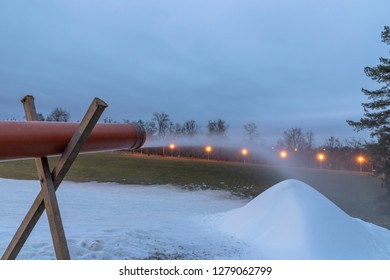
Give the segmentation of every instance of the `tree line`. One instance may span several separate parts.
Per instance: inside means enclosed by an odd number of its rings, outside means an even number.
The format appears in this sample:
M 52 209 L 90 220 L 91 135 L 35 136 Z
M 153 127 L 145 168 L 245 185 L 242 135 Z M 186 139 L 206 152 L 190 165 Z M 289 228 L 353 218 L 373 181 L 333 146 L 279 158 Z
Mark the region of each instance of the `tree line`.
M 206 131 L 204 132 L 196 120 L 191 119 L 182 123 L 174 123 L 171 119 L 168 113 L 162 112 L 154 112 L 150 121 L 139 120 L 135 122 L 124 118 L 123 123 L 136 123 L 144 128 L 150 141 L 157 140 L 164 140 L 168 138 L 172 140 L 183 137 L 191 138 L 196 136 L 203 135 L 217 139 L 229 139 L 228 130 L 230 129 L 228 123 L 220 118 L 213 120 L 209 120 L 206 126 Z M 293 151 L 309 151 L 316 149 L 314 142 L 315 139 L 313 131 L 305 131 L 298 127 L 293 127 L 283 132 L 281 137 L 277 142 L 275 148 Z M 343 141 L 336 137 L 331 136 L 325 140 L 325 144 L 316 148 L 324 148 L 331 150 L 339 149 L 348 147 L 358 149 L 363 149 L 364 145 L 363 141 L 352 138 Z M 243 124 L 243 136 L 245 144 L 260 144 L 261 135 L 258 126 L 254 123 Z M 66 110 L 60 107 L 58 107 L 45 117 L 42 113 L 38 113 L 38 121 L 46 121 L 69 122 L 71 118 L 71 114 Z M 102 123 L 121 123 L 108 116 L 102 119 Z M 15 118 L 7 120 L 16 120 Z
M 189 120 L 182 123 L 175 123 L 171 121 L 169 114 L 162 112 L 154 112 L 151 120 L 146 122 L 142 120 L 137 121 L 138 124 L 144 127 L 149 140 L 163 140 L 167 138 L 174 139 L 174 138 L 185 137 L 192 138 L 196 136 L 204 134 L 204 133 L 200 125 L 194 120 Z M 221 119 L 208 121 L 206 134 L 211 137 L 218 137 L 227 138 L 229 126 L 225 121 Z

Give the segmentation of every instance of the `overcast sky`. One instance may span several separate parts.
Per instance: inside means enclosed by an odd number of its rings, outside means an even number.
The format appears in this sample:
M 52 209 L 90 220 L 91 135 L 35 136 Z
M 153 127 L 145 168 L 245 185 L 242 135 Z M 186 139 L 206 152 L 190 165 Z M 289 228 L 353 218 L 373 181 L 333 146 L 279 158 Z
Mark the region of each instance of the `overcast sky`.
M 361 91 L 362 87 L 373 89 L 379 87 L 363 73 L 363 67 L 377 65 L 379 56 L 389 57 L 389 49 L 379 38 L 384 25 L 390 25 L 390 0 L 382 0 L 170 0 L 112 0 L 20 1 L 2 1 L 0 12 L 0 119 L 11 118 L 22 119 L 24 115 L 20 99 L 27 94 L 35 96 L 37 110 L 47 116 L 56 106 L 70 111 L 73 121 L 80 120 L 95 95 L 110 104 L 104 115 L 120 122 L 124 119 L 149 121 L 154 112 L 167 112 L 174 123 L 195 119 L 205 132 L 208 120 L 221 118 L 229 124 L 231 137 L 243 134 L 243 124 L 256 123 L 263 139 L 269 144 L 275 142 L 285 130 L 295 127 L 313 131 L 317 144 L 332 136 L 342 139 L 353 137 L 360 138 L 368 135 L 354 132 L 346 123 L 346 119 L 358 120 L 364 113 L 360 104 L 366 100 Z

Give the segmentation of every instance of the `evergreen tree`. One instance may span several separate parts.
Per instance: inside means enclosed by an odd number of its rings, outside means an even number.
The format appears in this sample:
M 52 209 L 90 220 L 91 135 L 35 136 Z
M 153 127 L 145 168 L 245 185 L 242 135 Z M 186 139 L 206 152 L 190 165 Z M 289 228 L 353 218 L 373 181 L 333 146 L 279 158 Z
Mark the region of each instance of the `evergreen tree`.
M 362 92 L 367 96 L 370 101 L 362 104 L 364 111 L 364 116 L 358 121 L 347 121 L 349 125 L 354 126 L 357 131 L 367 129 L 371 131 L 371 136 L 374 140 L 373 142 L 366 145 L 374 164 L 375 173 L 383 178 L 383 186 L 387 188 L 390 192 L 390 106 L 390 59 L 388 58 L 380 57 L 380 64 L 374 67 L 364 67 L 365 74 L 373 80 L 382 85 L 378 90 L 372 90 L 362 89 Z M 390 45 L 390 30 L 389 26 L 385 26 L 381 36 L 382 40 L 385 44 Z

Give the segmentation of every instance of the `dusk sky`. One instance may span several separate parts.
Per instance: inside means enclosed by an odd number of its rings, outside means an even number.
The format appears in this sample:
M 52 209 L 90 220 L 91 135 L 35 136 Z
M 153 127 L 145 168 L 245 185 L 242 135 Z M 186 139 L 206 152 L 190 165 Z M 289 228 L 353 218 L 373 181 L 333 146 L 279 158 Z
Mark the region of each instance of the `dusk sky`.
M 262 139 L 268 144 L 274 144 L 285 130 L 295 127 L 313 131 L 316 143 L 321 144 L 332 135 L 341 139 L 366 138 L 369 133 L 357 133 L 345 123 L 347 119 L 359 120 L 363 113 L 361 103 L 367 101 L 360 88 L 376 89 L 380 86 L 364 75 L 364 66 L 377 66 L 380 56 L 389 57 L 389 50 L 380 37 L 383 27 L 390 24 L 390 0 L 214 0 L 141 0 L 116 0 L 18 1 L 2 1 L 0 11 L 0 119 L 15 118 L 22 120 L 24 115 L 20 99 L 27 94 L 34 95 L 38 112 L 46 116 L 56 107 L 61 107 L 70 112 L 72 121 L 80 120 L 94 97 L 99 97 L 110 105 L 104 115 L 118 121 L 125 119 L 150 121 L 154 112 L 168 112 L 172 121 L 180 123 L 194 118 L 205 132 L 208 120 L 222 119 L 229 123 L 229 137 L 242 136 L 244 123 L 256 123 Z

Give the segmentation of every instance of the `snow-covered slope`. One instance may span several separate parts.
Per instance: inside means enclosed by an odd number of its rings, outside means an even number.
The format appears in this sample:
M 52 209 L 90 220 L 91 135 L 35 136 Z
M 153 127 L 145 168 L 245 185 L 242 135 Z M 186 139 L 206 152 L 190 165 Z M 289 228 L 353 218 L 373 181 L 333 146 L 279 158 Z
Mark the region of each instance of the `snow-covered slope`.
M 236 237 L 244 240 L 255 247 L 257 251 L 262 253 L 264 257 L 272 259 L 390 259 L 390 231 L 349 216 L 329 200 L 311 187 L 302 182 L 295 180 L 286 180 L 272 187 L 241 208 L 232 210 L 227 213 L 222 217 L 220 222 L 222 229 Z
M 237 259 L 246 258 L 246 249 L 241 243 L 232 241 L 230 237 L 209 224 L 214 222 L 207 217 L 242 206 L 247 200 L 234 199 L 229 192 L 213 191 L 190 191 L 171 186 L 155 186 L 123 185 L 111 183 L 76 183 L 64 181 L 58 191 L 57 195 L 70 252 L 72 259 L 178 259 Z M 0 179 L 0 255 L 2 254 L 40 189 L 39 181 Z M 19 255 L 18 259 L 55 259 L 46 213 L 44 213 Z
M 190 191 L 170 186 L 133 186 L 95 182 L 85 183 L 64 182 L 57 193 L 66 234 L 72 259 L 256 259 L 390 259 L 390 231 L 348 216 L 331 202 L 310 187 L 298 181 L 288 180 L 274 186 L 251 201 L 236 198 L 227 192 L 207 190 Z M 0 179 L 0 254 L 2 254 L 34 199 L 40 189 L 39 181 L 29 181 Z M 55 258 L 47 220 L 44 214 L 19 255 L 20 259 L 48 259 Z

